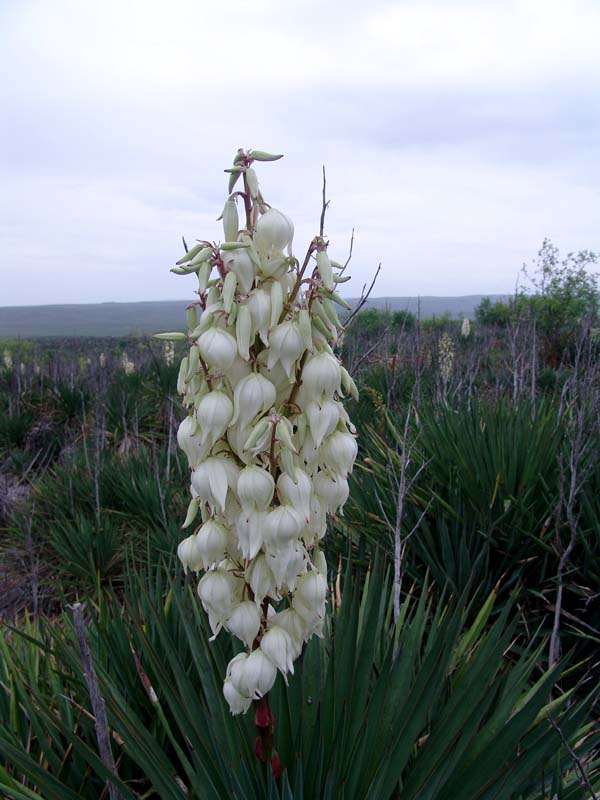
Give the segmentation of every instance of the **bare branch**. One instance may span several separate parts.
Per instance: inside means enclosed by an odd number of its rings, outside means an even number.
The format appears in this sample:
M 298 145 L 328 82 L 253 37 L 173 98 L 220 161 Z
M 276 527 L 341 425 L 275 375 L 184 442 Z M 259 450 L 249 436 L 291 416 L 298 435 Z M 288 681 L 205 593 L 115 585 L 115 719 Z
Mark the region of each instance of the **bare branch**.
M 320 219 L 320 237 L 323 237 L 324 233 L 325 217 L 329 202 L 326 198 L 326 177 L 325 168 L 324 164 L 322 169 L 323 173 L 322 201 L 322 207 Z
M 104 699 L 101 693 L 94 665 L 90 653 L 83 613 L 84 604 L 76 603 L 70 606 L 73 616 L 74 626 L 82 660 L 84 677 L 89 692 L 95 719 L 95 728 L 100 757 L 107 771 L 118 778 L 116 766 L 111 747 L 109 729 Z M 109 778 L 108 789 L 110 800 L 122 800 L 122 794 L 113 781 Z
M 378 266 L 369 288 L 365 294 L 366 283 L 364 286 L 358 304 L 346 321 L 344 327 L 346 331 L 353 320 L 362 309 L 366 303 L 373 289 L 378 276 L 381 270 L 381 262 Z

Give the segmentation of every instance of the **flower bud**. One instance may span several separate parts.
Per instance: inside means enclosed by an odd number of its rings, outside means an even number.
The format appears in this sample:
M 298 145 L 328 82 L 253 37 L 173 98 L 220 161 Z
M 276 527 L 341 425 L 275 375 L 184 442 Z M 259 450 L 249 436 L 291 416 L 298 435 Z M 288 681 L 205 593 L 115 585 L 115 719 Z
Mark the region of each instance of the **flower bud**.
M 322 550 L 318 548 L 314 548 L 311 555 L 311 561 L 313 566 L 319 574 L 323 576 L 326 581 L 328 570 L 325 555 Z
M 258 197 L 259 189 L 258 179 L 255 170 L 249 167 L 247 168 L 245 173 L 248 190 L 252 199 L 256 199 Z
M 254 426 L 245 442 L 243 449 L 255 454 L 262 451 L 268 447 L 270 443 L 272 434 L 272 423 L 268 420 L 262 419 Z
M 317 268 L 326 289 L 333 291 L 334 287 L 333 272 L 330 260 L 325 250 L 317 252 L 316 256 Z
M 239 305 L 235 324 L 236 334 L 236 339 L 239 353 L 243 360 L 248 361 L 250 358 L 249 350 L 252 332 L 252 327 L 251 314 L 248 305 Z
M 263 344 L 268 346 L 268 333 L 271 323 L 271 297 L 263 288 L 253 290 L 249 295 L 247 307 L 249 308 L 252 324 L 252 329 L 255 335 L 257 332 Z
M 228 315 L 231 312 L 237 286 L 237 277 L 235 273 L 231 271 L 227 273 L 223 282 L 223 288 L 222 293 L 224 310 Z
M 271 284 L 270 295 L 270 304 L 271 308 L 270 323 L 270 327 L 274 327 L 278 324 L 283 308 L 283 288 L 279 280 L 273 280 Z
M 239 221 L 236 203 L 233 198 L 229 198 L 226 202 L 222 215 L 225 241 L 228 242 L 234 242 L 236 241 L 239 229 Z
M 343 367 L 341 368 L 342 378 L 342 385 L 345 392 L 358 401 L 359 397 L 358 390 L 354 381 L 347 370 Z

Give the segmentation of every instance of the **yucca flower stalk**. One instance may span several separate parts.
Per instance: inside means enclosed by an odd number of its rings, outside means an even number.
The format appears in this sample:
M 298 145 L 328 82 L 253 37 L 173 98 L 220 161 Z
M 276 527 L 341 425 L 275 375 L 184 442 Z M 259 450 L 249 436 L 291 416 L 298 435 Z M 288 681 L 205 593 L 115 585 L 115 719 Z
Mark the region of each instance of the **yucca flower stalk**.
M 188 333 L 158 335 L 167 340 L 189 340 L 190 348 L 181 364 L 177 386 L 188 414 L 178 429 L 178 443 L 187 456 L 191 473 L 191 499 L 183 528 L 200 523 L 179 545 L 178 554 L 186 571 L 203 572 L 197 591 L 215 638 L 223 628 L 241 641 L 246 649 L 229 662 L 222 689 L 233 714 L 245 713 L 254 702 L 257 732 L 256 755 L 278 775 L 279 763 L 273 744 L 274 722 L 267 698 L 279 670 L 286 681 L 305 643 L 314 635 L 322 636 L 327 592 L 327 565 L 321 546 L 329 515 L 341 511 L 348 496 L 348 477 L 357 454 L 356 432 L 341 402 L 348 393 L 357 398 L 356 385 L 332 352 L 342 328 L 335 306 L 349 307 L 335 291 L 344 269 L 328 256 L 328 242 L 319 234 L 312 239 L 301 263 L 292 253 L 294 226 L 289 218 L 264 200 L 252 163 L 278 160 L 281 156 L 239 149 L 229 173 L 229 195 L 222 213 L 224 240 L 221 244 L 200 240 L 179 259 L 173 273 L 198 275 L 198 300 L 188 307 Z M 241 177 L 242 189 L 232 191 Z

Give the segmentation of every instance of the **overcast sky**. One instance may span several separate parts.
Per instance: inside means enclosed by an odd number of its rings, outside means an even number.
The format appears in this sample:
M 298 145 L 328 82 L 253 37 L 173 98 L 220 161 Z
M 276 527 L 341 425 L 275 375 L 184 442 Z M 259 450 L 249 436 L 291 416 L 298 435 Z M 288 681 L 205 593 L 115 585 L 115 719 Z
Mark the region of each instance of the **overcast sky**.
M 374 295 L 447 295 L 511 292 L 523 261 L 531 261 L 547 236 L 562 250 L 600 249 L 600 2 L 596 0 L 397 0 L 393 2 L 290 0 L 172 0 L 160 3 L 149 0 L 0 0 L 0 305 L 174 299 L 192 296 L 194 278 L 173 276 L 168 270 L 182 251 L 180 236 L 220 239 L 219 215 L 226 196 L 226 169 L 239 146 L 285 153 L 283 161 L 258 166 L 264 198 L 291 216 L 296 225 L 295 250 L 299 256 L 318 229 L 322 164 L 326 165 L 330 208 L 326 228 L 333 256 L 344 259 L 352 228 L 356 231 L 350 295 L 357 295 L 380 261 L 383 269 Z

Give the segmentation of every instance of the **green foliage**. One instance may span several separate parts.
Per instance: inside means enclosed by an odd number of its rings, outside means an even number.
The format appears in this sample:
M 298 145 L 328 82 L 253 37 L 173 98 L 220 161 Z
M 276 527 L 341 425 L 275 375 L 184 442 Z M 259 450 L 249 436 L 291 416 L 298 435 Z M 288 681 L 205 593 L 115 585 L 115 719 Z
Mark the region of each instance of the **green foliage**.
M 488 298 L 484 298 L 476 310 L 476 315 L 479 322 L 485 325 L 500 325 L 515 324 L 521 319 L 534 320 L 540 334 L 546 338 L 547 355 L 555 367 L 564 349 L 571 344 L 583 319 L 591 326 L 597 321 L 600 297 L 597 282 L 597 275 L 588 271 L 598 262 L 598 255 L 586 250 L 568 254 L 561 259 L 558 250 L 549 239 L 545 239 L 532 270 L 524 269 L 524 274 L 529 283 L 505 303 L 500 301 L 494 303 Z
M 388 582 L 376 564 L 363 584 L 348 566 L 341 591 L 341 607 L 330 613 L 323 640 L 311 640 L 287 688 L 279 678 L 271 702 L 276 721 L 276 741 L 284 771 L 278 786 L 253 755 L 251 717 L 231 718 L 221 695 L 221 678 L 231 653 L 231 642 L 226 636 L 209 645 L 205 619 L 189 587 L 178 582 L 166 588 L 159 573 L 134 578 L 123 614 L 114 596 L 91 617 L 89 641 L 106 706 L 122 796 L 180 800 L 182 784 L 191 798 L 282 799 L 342 798 L 468 800 L 538 798 L 540 786 L 549 792 L 556 763 L 563 798 L 580 797 L 572 760 L 548 718 L 550 714 L 585 766 L 596 787 L 600 777 L 592 752 L 597 739 L 584 723 L 591 698 L 580 701 L 559 692 L 550 703 L 549 694 L 564 667 L 536 675 L 539 646 L 533 644 L 519 653 L 510 646 L 515 631 L 506 610 L 490 622 L 495 597 L 491 595 L 471 626 L 466 626 L 462 603 L 432 604 L 427 592 L 405 600 L 398 624 L 392 622 Z M 68 613 L 59 622 L 11 635 L 3 645 L 0 685 L 0 750 L 4 759 L 0 783 L 7 797 L 94 798 L 101 796 L 107 773 L 97 754 L 94 725 L 78 647 Z
M 414 314 L 410 312 L 401 310 L 397 311 L 392 311 L 373 308 L 368 308 L 358 313 L 354 323 L 356 335 L 376 336 L 388 331 L 395 333 L 401 330 L 409 331 L 413 330 L 416 324 L 416 318 Z

